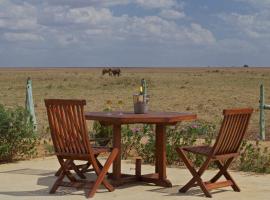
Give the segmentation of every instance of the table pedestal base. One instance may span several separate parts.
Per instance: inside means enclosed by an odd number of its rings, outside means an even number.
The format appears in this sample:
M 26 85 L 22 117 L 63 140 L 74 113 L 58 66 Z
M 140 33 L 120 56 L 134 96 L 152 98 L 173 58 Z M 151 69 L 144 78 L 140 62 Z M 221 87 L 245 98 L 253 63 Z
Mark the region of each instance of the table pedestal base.
M 110 175 L 109 173 L 109 177 L 111 180 L 112 185 L 116 187 L 123 185 L 126 183 L 131 183 L 138 182 L 142 181 L 140 182 L 152 183 L 159 186 L 166 187 L 172 187 L 172 183 L 167 179 L 160 179 L 158 173 L 150 173 L 152 174 L 140 175 L 122 174 L 120 178 L 116 179 L 113 178 L 111 173 Z

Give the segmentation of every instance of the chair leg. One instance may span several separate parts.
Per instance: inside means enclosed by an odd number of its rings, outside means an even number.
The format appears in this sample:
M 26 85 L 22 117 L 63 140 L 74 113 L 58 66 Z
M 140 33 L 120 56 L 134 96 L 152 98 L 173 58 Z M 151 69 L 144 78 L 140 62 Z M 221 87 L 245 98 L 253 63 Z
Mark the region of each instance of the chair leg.
M 65 175 L 63 171 L 61 171 L 60 174 L 55 182 L 52 187 L 49 193 L 51 194 L 55 193 L 58 188 L 60 184 L 64 178 Z
M 79 169 L 78 166 L 77 167 L 73 161 L 72 163 L 70 163 L 71 170 L 72 168 L 80 178 L 85 179 L 86 178 L 84 174 L 83 175 L 84 171 Z M 59 176 L 61 173 L 63 169 L 61 165 L 60 167 L 55 174 L 55 176 Z
M 59 175 L 57 179 L 53 185 L 49 193 L 53 194 L 53 192 L 54 194 L 63 180 L 66 175 L 68 178 L 71 182 L 75 182 L 77 181 L 75 177 L 73 177 L 69 170 L 69 166 L 72 161 L 70 160 L 68 160 L 64 161 L 63 159 L 59 159 L 59 164 L 60 162 L 61 168 L 63 170 L 61 170 Z
M 179 192 L 184 193 L 188 191 L 195 183 L 196 182 L 196 178 L 194 176 L 187 184 L 186 182 L 186 186 L 185 184 L 181 189 L 180 187 Z
M 231 163 L 233 159 L 231 160 L 227 160 L 224 166 L 222 164 L 219 160 L 216 160 L 215 163 L 218 167 L 220 169 L 216 175 L 211 179 L 209 180 L 211 181 L 207 181 L 210 183 L 214 183 L 222 176 L 226 166 L 227 169 Z
M 60 176 L 60 175 L 62 171 L 62 167 L 60 167 L 55 174 L 55 176 Z
M 218 171 L 218 172 L 213 178 L 208 181 L 210 183 L 214 183 L 223 175 L 221 171 Z
M 106 175 L 109 169 L 109 168 L 115 159 L 118 153 L 118 151 L 117 149 L 113 149 L 101 171 L 97 163 L 96 159 L 94 160 L 92 164 L 94 169 L 98 176 L 96 181 L 95 182 L 93 186 L 89 192 L 87 196 L 88 197 L 90 198 L 93 197 L 96 192 L 96 191 L 101 183 L 103 183 L 103 184 L 110 192 L 114 190 L 114 187 L 105 179 L 105 175 Z
M 63 171 L 64 173 L 71 182 L 76 182 L 77 180 L 72 174 L 70 171 L 70 166 L 73 161 L 71 160 L 66 160 L 59 158 L 61 159 L 58 159 L 62 169 L 62 173 Z
M 239 192 L 240 192 L 240 188 L 239 187 L 234 180 L 227 170 L 229 166 L 233 160 L 233 158 L 231 158 L 227 160 L 224 165 L 219 160 L 215 161 L 215 162 L 220 170 L 221 174 L 224 175 L 224 176 L 227 180 L 232 182 L 231 188 L 232 187 L 234 191 Z
M 207 189 L 205 184 L 202 180 L 201 177 L 204 172 L 208 167 L 211 160 L 210 158 L 207 159 L 199 169 L 198 171 L 193 167 L 193 163 L 188 159 L 183 150 L 184 149 L 178 148 L 176 149 L 180 157 L 183 161 L 192 175 L 193 177 L 189 182 L 180 189 L 179 188 L 179 192 L 185 193 L 187 191 L 192 187 L 195 185 L 198 185 L 204 193 L 206 197 L 213 197 Z M 195 184 L 196 183 L 198 184 Z
M 197 182 L 201 189 L 205 195 L 207 197 L 212 198 L 212 196 L 206 187 L 206 185 L 202 180 L 201 178 L 198 182 Z
M 103 166 L 97 158 L 99 155 L 100 154 L 96 154 L 95 157 L 95 158 L 97 162 L 97 164 L 101 170 L 103 167 Z
M 87 172 L 89 168 L 91 165 L 91 163 L 89 161 L 81 167 L 80 171 L 83 173 Z
M 92 163 L 88 162 L 82 166 L 80 170 L 79 167 L 73 163 L 72 162 L 71 167 L 81 179 L 86 179 L 85 175 L 83 173 L 87 172 L 88 171 L 95 171 L 92 169 L 88 170 L 91 165 L 91 164 Z M 103 166 L 97 158 L 99 154 L 97 154 L 96 153 L 95 158 L 97 162 L 98 167 L 101 169 L 103 168 Z M 55 176 L 59 176 L 61 174 L 62 168 L 63 167 L 60 167 L 55 174 Z
M 86 177 L 83 173 L 83 171 L 82 171 L 77 167 L 73 161 L 71 163 L 71 167 L 76 173 L 80 178 L 85 179 L 86 179 Z

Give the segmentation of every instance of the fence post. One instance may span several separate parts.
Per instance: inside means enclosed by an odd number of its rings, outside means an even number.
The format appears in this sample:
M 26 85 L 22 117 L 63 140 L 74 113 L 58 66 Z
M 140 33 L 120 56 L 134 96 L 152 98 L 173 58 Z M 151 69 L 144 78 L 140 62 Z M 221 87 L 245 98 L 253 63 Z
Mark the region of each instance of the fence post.
M 260 115 L 259 123 L 260 127 L 260 138 L 261 140 L 265 140 L 265 115 L 264 111 L 265 107 L 264 109 L 265 104 L 264 93 L 264 87 L 262 83 L 260 86 L 260 99 L 259 103 Z
M 37 128 L 37 124 L 34 108 L 34 106 L 32 92 L 32 82 L 30 77 L 28 77 L 27 81 L 26 90 L 26 94 L 25 107 L 29 112 L 32 118 L 33 126 L 34 124 L 34 129 L 36 132 Z

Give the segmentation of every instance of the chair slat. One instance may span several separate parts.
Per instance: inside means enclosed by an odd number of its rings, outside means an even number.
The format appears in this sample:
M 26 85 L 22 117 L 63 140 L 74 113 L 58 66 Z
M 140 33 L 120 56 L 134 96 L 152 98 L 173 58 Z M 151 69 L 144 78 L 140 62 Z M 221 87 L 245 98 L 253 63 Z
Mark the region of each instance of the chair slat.
M 80 125 L 78 117 L 73 117 L 78 115 L 81 114 L 77 112 L 76 107 L 77 106 L 70 106 L 70 114 L 73 121 L 75 122 L 74 127 L 74 132 L 76 133 L 77 141 L 79 144 L 80 142 L 81 151 L 82 153 L 86 153 L 86 148 L 87 148 L 84 144 L 83 142 L 82 144 L 83 139 L 81 135 L 81 131 L 83 130 L 80 129 Z
M 225 116 L 221 127 L 221 130 L 224 130 L 224 132 L 228 132 L 230 127 L 229 124 L 231 123 L 232 119 L 230 116 Z M 223 135 L 219 134 L 217 139 L 216 142 L 216 146 L 219 146 L 216 148 L 220 148 L 222 150 L 225 143 L 226 137 L 225 139 L 225 135 Z
M 49 124 L 51 128 L 51 132 L 55 132 L 57 130 L 55 130 L 56 128 L 55 121 L 52 114 L 51 113 L 51 109 L 50 107 L 52 106 L 47 106 L 46 109 L 47 109 Z M 59 137 L 54 134 L 51 134 L 52 138 L 54 144 L 55 152 L 59 152 L 63 150 L 62 149 L 61 145 L 58 145 L 57 140 L 58 142 L 58 138 L 56 137 Z
M 78 141 L 76 135 L 76 131 L 75 133 L 74 128 L 75 123 L 71 120 L 71 117 L 69 113 L 68 112 L 70 109 L 68 104 L 66 107 L 65 105 L 65 111 L 67 118 L 69 129 L 70 134 L 72 141 L 73 144 L 75 149 L 75 152 L 82 153 L 81 151 L 80 144 L 79 146 Z
M 231 151 L 236 152 L 238 149 L 238 145 L 240 141 L 241 144 L 242 136 L 243 134 L 244 136 L 243 130 L 244 132 L 244 127 L 247 122 L 246 119 L 247 119 L 245 115 L 243 115 L 239 116 L 240 120 L 239 118 L 237 125 L 236 126 L 236 131 L 239 132 L 232 141 L 230 145 L 231 145 Z
M 226 110 L 222 113 L 224 113 L 224 119 L 218 136 L 216 142 L 214 146 L 214 155 L 237 153 L 238 150 L 240 146 L 242 140 L 246 132 L 249 121 L 253 110 L 251 109 L 236 109 L 234 110 Z
M 238 120 L 239 116 L 238 115 L 236 116 L 228 116 L 230 117 L 230 121 L 227 132 L 226 133 L 228 134 L 224 134 L 222 146 L 220 148 L 220 153 L 226 153 L 226 150 L 229 149 L 230 149 L 231 143 L 231 142 L 234 141 L 234 137 L 235 138 L 237 133 L 236 133 L 238 126 L 237 128 Z
M 50 114 L 53 120 L 53 122 L 51 126 L 51 130 L 52 128 L 53 130 L 51 135 L 55 137 L 56 149 L 60 148 L 59 149 L 59 153 L 60 152 L 64 151 L 66 147 L 64 145 L 62 142 L 62 136 L 63 138 L 61 128 L 58 123 L 57 121 L 57 117 L 56 114 L 58 111 L 56 107 L 55 106 L 51 106 Z M 55 134 L 55 133 L 59 133 L 60 134 Z M 55 113 L 55 115 L 52 114 Z M 53 137 L 52 138 L 53 140 Z
M 63 136 L 62 140 L 67 151 L 68 152 L 74 153 L 76 152 L 76 148 L 72 140 L 72 134 L 70 134 L 70 131 L 64 109 L 65 109 L 63 105 L 59 105 L 59 109 L 58 122 L 61 128 Z
M 79 108 L 80 107 L 76 107 L 75 109 L 78 114 L 79 115 L 82 117 L 78 118 L 78 123 L 81 130 L 81 132 L 83 128 L 84 129 L 86 130 L 87 129 L 86 122 L 84 114 L 84 110 Z M 81 141 L 84 146 L 86 150 L 90 148 L 89 146 L 90 142 L 89 144 L 85 139 L 85 137 L 84 139 L 82 136 Z
M 76 130 L 76 125 L 77 125 L 76 121 L 73 117 L 72 107 L 74 106 L 71 105 L 67 105 L 65 109 L 67 116 L 68 114 L 68 118 L 70 129 L 71 133 L 72 131 L 71 137 L 72 135 L 72 139 L 74 143 L 74 145 L 75 147 L 78 152 L 82 153 L 84 152 L 83 149 L 79 143 L 80 143 L 80 138 L 79 136 L 80 134 L 81 133 Z
M 83 106 L 85 105 L 85 101 L 67 100 L 45 100 L 46 106 L 47 106 L 48 116 L 50 126 L 53 140 L 55 147 L 57 153 L 70 154 L 89 154 L 90 152 L 89 148 L 92 147 L 88 144 L 89 140 L 89 137 L 87 133 L 87 129 L 85 123 Z
M 243 139 L 245 134 L 248 127 L 249 122 L 251 115 L 246 115 L 244 119 L 243 126 L 244 126 L 242 130 L 244 132 L 240 135 L 239 139 L 236 144 L 235 147 L 234 151 L 238 151 L 239 148 Z

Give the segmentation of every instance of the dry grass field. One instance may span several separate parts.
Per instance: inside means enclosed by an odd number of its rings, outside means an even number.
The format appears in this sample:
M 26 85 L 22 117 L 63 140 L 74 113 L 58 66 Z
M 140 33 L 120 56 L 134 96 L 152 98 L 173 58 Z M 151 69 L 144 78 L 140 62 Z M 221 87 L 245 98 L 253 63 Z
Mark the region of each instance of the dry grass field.
M 259 87 L 260 83 L 264 83 L 266 91 L 266 103 L 270 103 L 270 68 L 209 68 L 122 68 L 122 75 L 119 77 L 102 76 L 102 68 L 13 68 L 4 68 L 0 69 L 0 85 L 1 89 L 0 98 L 0 103 L 7 106 L 24 105 L 25 97 L 25 89 L 27 77 L 31 77 L 33 81 L 33 94 L 38 122 L 40 129 L 47 126 L 46 112 L 43 102 L 44 98 L 81 98 L 87 100 L 87 110 L 92 111 L 100 111 L 105 108 L 107 100 L 112 100 L 114 110 L 120 109 L 117 102 L 120 100 L 124 101 L 123 110 L 133 110 L 132 95 L 138 92 L 141 78 L 145 78 L 149 85 L 150 105 L 151 110 L 160 111 L 186 111 L 198 114 L 198 118 L 218 124 L 220 122 L 222 109 L 226 108 L 241 107 L 252 107 L 256 110 L 253 116 L 249 131 L 248 137 L 255 139 L 258 135 L 259 128 L 258 123 L 259 114 L 258 110 L 259 92 Z M 270 133 L 270 111 L 266 111 L 268 140 Z

